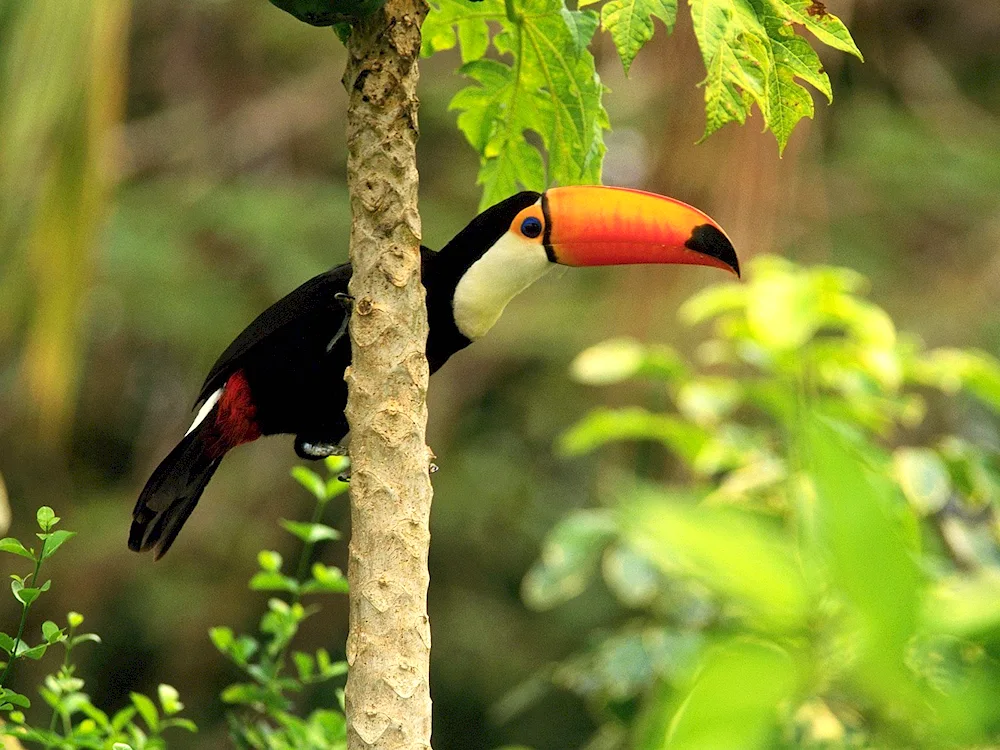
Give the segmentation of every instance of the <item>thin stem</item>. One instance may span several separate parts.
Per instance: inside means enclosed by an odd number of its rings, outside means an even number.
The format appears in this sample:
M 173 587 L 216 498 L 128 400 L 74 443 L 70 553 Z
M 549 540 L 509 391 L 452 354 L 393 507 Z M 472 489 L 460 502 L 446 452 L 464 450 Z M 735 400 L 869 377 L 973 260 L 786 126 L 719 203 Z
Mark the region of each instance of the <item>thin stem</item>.
M 17 650 L 21 642 L 27 619 L 28 612 L 30 605 L 22 602 L 23 606 L 21 619 L 10 657 L 0 677 L 0 687 L 3 687 L 7 675 L 16 658 Z M 41 548 L 36 563 L 34 571 L 31 576 L 32 587 L 37 587 L 37 582 L 44 556 L 45 547 L 47 540 L 43 538 Z
M 296 577 L 299 584 L 303 583 L 308 572 L 308 568 L 315 546 L 315 542 L 305 542 L 300 557 L 297 568 Z M 326 507 L 327 501 L 317 501 L 310 523 L 317 524 L 321 522 Z M 301 593 L 298 589 L 293 596 L 293 604 L 299 603 L 301 597 Z
M 75 630 L 74 626 L 70 625 L 64 644 L 65 650 L 63 662 L 60 670 L 62 674 L 68 674 L 70 667 L 70 655 L 73 647 L 72 644 Z M 60 714 L 56 705 L 54 706 L 49 726 L 49 731 L 54 733 L 57 720 Z

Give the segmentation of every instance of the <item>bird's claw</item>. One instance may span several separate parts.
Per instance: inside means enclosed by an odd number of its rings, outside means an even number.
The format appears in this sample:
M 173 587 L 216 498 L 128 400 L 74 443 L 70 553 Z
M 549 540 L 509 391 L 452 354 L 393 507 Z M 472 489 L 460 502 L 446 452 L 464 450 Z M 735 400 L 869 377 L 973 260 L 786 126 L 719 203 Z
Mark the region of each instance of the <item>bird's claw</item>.
M 308 460 L 317 460 L 332 456 L 344 456 L 348 453 L 347 448 L 337 443 L 311 442 L 297 437 L 295 441 L 295 451 L 301 457 Z
M 334 297 L 343 307 L 345 311 L 345 315 L 337 332 L 330 341 L 326 348 L 328 355 L 337 343 L 346 333 L 350 317 L 353 307 L 354 297 L 348 294 L 337 292 Z

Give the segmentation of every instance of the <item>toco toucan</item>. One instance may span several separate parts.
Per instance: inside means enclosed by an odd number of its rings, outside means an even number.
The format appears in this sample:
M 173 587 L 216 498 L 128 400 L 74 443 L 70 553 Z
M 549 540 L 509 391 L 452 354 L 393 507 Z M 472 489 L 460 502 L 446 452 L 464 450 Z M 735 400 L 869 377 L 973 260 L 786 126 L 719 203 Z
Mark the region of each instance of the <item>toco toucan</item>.
M 227 347 L 210 371 L 195 402 L 199 409 L 190 429 L 149 478 L 134 509 L 128 547 L 139 552 L 156 547 L 157 559 L 168 551 L 227 450 L 265 435 L 284 433 L 295 435 L 295 451 L 306 459 L 332 454 L 349 429 L 344 413 L 348 393 L 343 377 L 351 358 L 351 343 L 345 333 L 351 298 L 347 295 L 352 266 L 345 263 L 311 279 L 264 311 Z M 426 352 L 431 373 L 493 326 L 510 300 L 555 265 L 584 266 L 653 263 L 716 266 L 739 274 L 738 260 L 730 240 L 712 219 L 689 205 L 655 194 L 622 188 L 579 186 L 518 193 L 481 213 L 439 252 L 420 248 L 429 326 Z

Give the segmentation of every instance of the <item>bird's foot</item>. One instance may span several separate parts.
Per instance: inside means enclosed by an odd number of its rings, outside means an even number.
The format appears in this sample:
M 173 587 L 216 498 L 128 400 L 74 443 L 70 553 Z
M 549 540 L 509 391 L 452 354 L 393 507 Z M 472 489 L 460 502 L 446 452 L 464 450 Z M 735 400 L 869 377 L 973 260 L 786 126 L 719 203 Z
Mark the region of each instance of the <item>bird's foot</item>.
M 337 443 L 315 442 L 296 437 L 295 442 L 295 450 L 298 456 L 307 460 L 317 460 L 332 456 L 344 456 L 348 453 L 347 448 Z
M 345 311 L 345 315 L 337 332 L 330 341 L 326 348 L 327 353 L 331 352 L 340 339 L 344 336 L 347 331 L 349 321 L 353 307 L 354 297 L 348 294 L 342 293 L 337 293 L 333 296 L 343 307 Z

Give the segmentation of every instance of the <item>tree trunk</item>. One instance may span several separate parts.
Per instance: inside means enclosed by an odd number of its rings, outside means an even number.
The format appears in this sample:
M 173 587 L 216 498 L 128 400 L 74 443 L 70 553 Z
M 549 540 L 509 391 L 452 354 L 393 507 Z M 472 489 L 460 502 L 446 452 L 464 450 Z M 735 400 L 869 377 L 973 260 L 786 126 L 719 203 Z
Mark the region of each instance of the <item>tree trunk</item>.
M 345 376 L 350 391 L 346 413 L 350 424 L 352 527 L 348 573 L 350 584 L 350 631 L 347 643 L 348 675 L 346 702 L 349 748 L 386 750 L 430 748 L 431 706 L 428 681 L 430 629 L 426 608 L 431 487 L 429 476 L 430 453 L 425 440 L 428 367 L 426 359 L 427 317 L 420 275 L 420 221 L 417 206 L 418 177 L 414 153 L 418 133 L 416 85 L 421 23 L 426 13 L 425 0 L 389 0 L 383 9 L 356 25 L 348 44 L 348 62 L 343 81 L 350 97 L 347 121 L 348 181 L 353 217 L 350 252 L 354 273 L 349 287 L 355 301 L 351 319 L 352 363 Z

